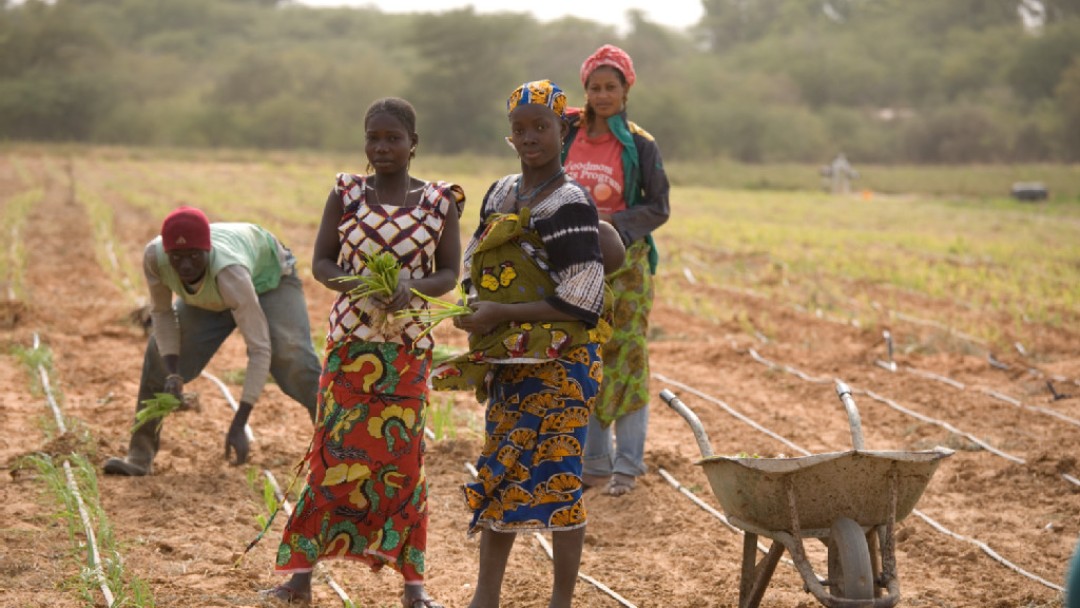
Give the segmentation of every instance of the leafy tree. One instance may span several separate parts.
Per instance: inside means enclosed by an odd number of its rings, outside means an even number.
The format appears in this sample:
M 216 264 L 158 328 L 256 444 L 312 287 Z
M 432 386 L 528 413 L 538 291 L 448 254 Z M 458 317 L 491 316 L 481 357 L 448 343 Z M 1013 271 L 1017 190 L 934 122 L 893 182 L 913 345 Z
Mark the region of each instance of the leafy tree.
M 438 15 L 420 15 L 415 22 L 411 42 L 423 60 L 409 88 L 408 97 L 416 107 L 421 134 L 425 147 L 438 152 L 451 153 L 472 149 L 487 152 L 506 150 L 502 138 L 506 133 L 505 100 L 516 86 L 537 76 L 524 74 L 514 68 L 511 57 L 505 50 L 516 47 L 532 48 L 530 37 L 538 28 L 535 20 L 523 14 L 503 13 L 479 19 L 471 7 Z M 452 35 L 438 35 L 441 31 Z
M 761 39 L 769 30 L 770 24 L 778 12 L 781 4 L 784 0 L 702 0 L 704 15 L 701 26 L 706 33 L 709 45 L 714 51 L 721 52 L 732 47 Z
M 1022 42 L 1008 73 L 1008 81 L 1017 96 L 1030 102 L 1040 99 L 1052 97 L 1065 69 L 1080 55 L 1080 18 L 1067 22 L 1048 26 L 1041 36 L 1030 37 Z
M 1076 161 L 1078 110 L 1076 63 L 1080 54 L 1080 0 L 703 0 L 704 19 L 684 33 L 649 22 L 641 12 L 629 11 L 630 31 L 621 35 L 614 26 L 570 17 L 542 24 L 522 11 L 479 15 L 471 9 L 412 15 L 385 14 L 374 8 L 316 8 L 275 0 L 0 0 L 0 139 L 65 140 L 158 145 L 302 147 L 357 151 L 363 139 L 362 113 L 375 97 L 406 96 L 418 109 L 423 150 L 506 154 L 504 100 L 512 88 L 527 79 L 554 78 L 577 105 L 584 101 L 578 73 L 582 60 L 602 43 L 617 43 L 633 55 L 640 80 L 631 93 L 630 116 L 657 137 L 666 159 L 728 157 L 754 162 L 785 160 L 820 162 L 842 149 L 856 160 L 882 162 Z M 1025 29 L 1019 9 L 1040 21 L 1042 27 Z

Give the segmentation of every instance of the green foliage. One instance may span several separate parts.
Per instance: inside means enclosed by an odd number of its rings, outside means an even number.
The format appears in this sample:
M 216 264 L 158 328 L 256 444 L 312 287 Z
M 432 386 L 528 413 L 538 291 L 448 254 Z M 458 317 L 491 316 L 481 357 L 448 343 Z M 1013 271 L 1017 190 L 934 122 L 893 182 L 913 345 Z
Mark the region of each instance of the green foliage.
M 276 512 L 280 506 L 274 487 L 268 478 L 263 477 L 262 498 L 266 512 L 272 514 Z M 260 528 L 265 528 L 267 521 L 264 515 L 260 514 L 257 517 Z
M 164 417 L 176 410 L 181 406 L 181 401 L 173 395 L 168 393 L 156 393 L 153 398 L 144 400 L 140 409 L 136 412 L 135 421 L 132 428 L 132 432 L 153 421 L 158 429 L 164 422 Z
M 611 25 L 570 18 L 542 24 L 525 12 L 477 13 L 472 7 L 438 13 L 386 14 L 372 8 L 315 8 L 272 0 L 208 0 L 30 1 L 0 8 L 0 139 L 236 148 L 357 150 L 364 144 L 363 113 L 374 98 L 403 95 L 417 107 L 422 153 L 509 155 L 502 138 L 506 130 L 504 100 L 524 80 L 549 77 L 562 84 L 574 106 L 584 103 L 577 71 L 584 57 L 602 43 L 617 43 L 632 52 L 640 81 L 630 93 L 629 116 L 656 136 L 666 159 L 731 158 L 749 162 L 824 162 L 843 149 L 856 162 L 965 162 L 1068 161 L 1077 158 L 1069 68 L 1080 56 L 1080 13 L 1073 0 L 1047 1 L 1045 23 L 1026 30 L 1013 1 L 942 0 L 704 0 L 705 15 L 699 25 L 681 33 L 650 22 L 639 12 L 630 13 L 631 31 L 619 35 Z
M 42 199 L 44 193 L 41 188 L 26 190 L 12 196 L 4 201 L 4 205 L 0 210 L 0 233 L 4 236 L 3 241 L 8 245 L 0 249 L 0 300 L 20 300 L 25 297 L 25 291 L 28 245 L 20 233 L 32 208 Z
M 879 316 L 871 302 L 857 299 L 861 292 L 885 299 L 890 292 L 918 294 L 928 300 L 999 314 L 1008 330 L 984 325 L 966 327 L 962 318 L 937 319 L 982 340 L 1007 346 L 1006 333 L 1024 343 L 1047 326 L 1071 326 L 1079 321 L 1080 269 L 1074 262 L 1080 253 L 1080 211 L 1075 204 L 1051 203 L 1036 206 L 999 197 L 976 200 L 953 197 L 835 197 L 807 192 L 683 190 L 671 219 L 657 238 L 664 260 L 660 273 L 670 273 L 666 281 L 678 282 L 684 267 L 691 269 L 698 282 L 734 290 L 744 290 L 840 318 L 862 320 Z M 734 314 L 733 318 L 747 334 L 772 334 L 765 317 Z M 964 175 L 953 168 L 950 181 L 986 181 L 990 173 Z
M 1080 162 L 1080 57 L 1076 57 L 1072 64 L 1064 74 L 1056 92 L 1062 120 L 1062 129 L 1063 153 L 1066 159 L 1072 162 Z
M 1028 102 L 1051 98 L 1061 79 L 1062 75 L 1076 59 L 1080 58 L 1080 20 L 1074 20 L 1053 28 L 1049 28 L 1044 35 L 1023 40 L 1018 50 L 1012 59 L 1012 64 L 1008 74 L 1008 81 L 1015 93 L 1022 99 Z
M 376 295 L 387 297 L 392 296 L 397 289 L 400 267 L 393 253 L 386 251 L 373 254 L 362 254 L 365 274 L 339 277 L 332 280 L 343 283 L 357 283 L 356 287 L 351 287 L 347 292 L 351 299 L 359 299 Z
M 507 130 L 505 118 L 505 100 L 514 88 L 533 77 L 519 74 L 514 68 L 513 57 L 507 50 L 516 46 L 531 47 L 523 37 L 538 26 L 534 20 L 523 14 L 502 13 L 488 17 L 477 17 L 471 6 L 439 15 L 423 14 L 416 17 L 410 41 L 420 56 L 428 58 L 420 67 L 407 92 L 418 113 L 418 130 L 425 135 L 424 144 L 437 152 L 449 152 L 468 147 L 489 153 L 505 145 L 500 139 Z M 452 32 L 456 43 L 450 44 L 438 32 Z
M 33 384 L 35 391 L 43 391 L 37 368 L 42 367 L 47 371 L 52 370 L 52 352 L 47 348 L 28 348 L 18 345 L 12 346 L 12 354 L 23 363 L 27 370 L 33 380 Z
M 428 425 L 434 435 L 436 440 L 440 440 L 448 438 L 456 438 L 457 434 L 454 416 L 454 404 L 452 400 L 447 398 L 440 401 L 429 408 L 428 419 Z

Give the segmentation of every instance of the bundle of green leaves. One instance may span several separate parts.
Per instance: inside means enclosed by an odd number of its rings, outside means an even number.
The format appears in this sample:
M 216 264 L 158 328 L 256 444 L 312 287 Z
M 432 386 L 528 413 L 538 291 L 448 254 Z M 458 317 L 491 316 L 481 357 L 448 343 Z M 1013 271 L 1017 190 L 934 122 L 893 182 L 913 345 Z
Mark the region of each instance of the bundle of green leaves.
M 169 393 L 155 393 L 154 398 L 143 400 L 143 407 L 136 412 L 135 421 L 132 431 L 134 431 L 146 424 L 155 421 L 158 429 L 162 424 L 165 416 L 181 407 L 182 403 L 180 399 Z
M 400 266 L 394 255 L 389 252 L 381 252 L 373 254 L 362 254 L 362 259 L 367 273 L 337 278 L 333 280 L 340 282 L 357 282 L 358 284 L 347 292 L 352 299 L 358 299 L 375 295 L 392 296 L 397 289 Z

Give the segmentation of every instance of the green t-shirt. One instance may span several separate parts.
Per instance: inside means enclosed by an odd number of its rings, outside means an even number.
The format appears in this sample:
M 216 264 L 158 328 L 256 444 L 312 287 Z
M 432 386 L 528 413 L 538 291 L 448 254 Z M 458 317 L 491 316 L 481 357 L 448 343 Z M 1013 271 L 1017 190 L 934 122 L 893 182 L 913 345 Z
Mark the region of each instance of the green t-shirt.
M 275 288 L 279 285 L 283 270 L 279 254 L 279 244 L 272 234 L 259 226 L 248 223 L 212 223 L 210 227 L 211 233 L 211 248 L 207 270 L 199 289 L 194 293 L 189 292 L 172 266 L 162 245 L 160 236 L 152 242 L 158 262 L 158 278 L 188 305 L 212 311 L 222 311 L 227 309 L 217 286 L 217 274 L 227 266 L 240 265 L 247 269 L 251 276 L 257 294 L 262 294 Z

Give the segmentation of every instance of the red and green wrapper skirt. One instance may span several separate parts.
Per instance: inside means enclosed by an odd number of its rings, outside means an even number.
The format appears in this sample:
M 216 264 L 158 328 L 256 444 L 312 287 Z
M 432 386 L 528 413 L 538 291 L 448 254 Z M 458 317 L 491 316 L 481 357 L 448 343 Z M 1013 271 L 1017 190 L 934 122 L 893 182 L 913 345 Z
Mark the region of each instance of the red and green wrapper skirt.
M 427 380 L 431 359 L 430 351 L 416 351 L 399 344 L 353 341 L 331 345 L 320 381 L 319 414 L 312 446 L 307 458 L 310 471 L 294 511 L 286 525 L 277 554 L 276 570 L 281 573 L 310 572 L 318 561 L 329 559 L 350 559 L 366 563 L 375 571 L 387 565 L 400 572 L 407 583 L 423 581 L 428 518 L 423 436 L 427 403 Z

